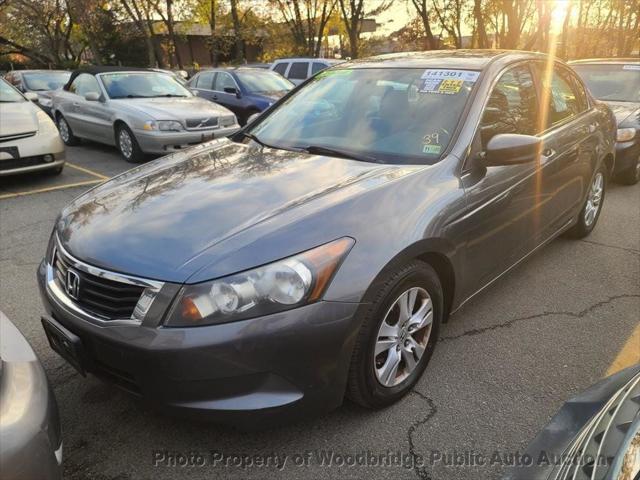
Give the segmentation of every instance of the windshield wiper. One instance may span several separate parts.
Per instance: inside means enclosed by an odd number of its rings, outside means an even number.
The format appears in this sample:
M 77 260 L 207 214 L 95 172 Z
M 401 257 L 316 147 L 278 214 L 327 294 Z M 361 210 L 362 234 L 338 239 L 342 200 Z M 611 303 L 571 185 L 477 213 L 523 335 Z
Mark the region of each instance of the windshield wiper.
M 275 149 L 279 149 L 279 147 L 276 147 L 268 144 L 259 139 L 258 137 L 251 133 L 245 132 L 240 132 L 242 137 L 249 138 L 263 147 L 271 148 Z
M 315 145 L 311 145 L 303 148 L 302 150 L 308 153 L 322 155 L 335 156 L 354 160 L 370 162 L 381 163 L 378 159 L 367 155 L 359 154 L 339 149 Z

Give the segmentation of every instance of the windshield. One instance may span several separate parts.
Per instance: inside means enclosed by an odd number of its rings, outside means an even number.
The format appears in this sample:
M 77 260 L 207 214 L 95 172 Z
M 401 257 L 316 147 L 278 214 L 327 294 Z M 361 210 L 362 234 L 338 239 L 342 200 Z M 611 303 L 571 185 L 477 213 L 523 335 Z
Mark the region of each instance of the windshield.
M 26 101 L 25 98 L 5 81 L 0 79 L 0 102 L 5 103 L 9 103 Z
M 71 72 L 41 72 L 37 73 L 27 73 L 23 74 L 23 79 L 28 90 L 37 91 L 45 91 L 58 89 L 64 86 L 68 81 L 71 75 Z
M 108 95 L 111 99 L 128 98 L 182 97 L 189 97 L 193 95 L 190 92 L 176 81 L 173 77 L 167 74 L 152 72 L 136 73 L 120 73 L 102 74 L 101 78 Z
M 250 72 L 242 71 L 238 71 L 237 76 L 240 82 L 249 93 L 261 93 L 290 91 L 294 86 L 291 82 L 279 75 L 270 71 L 254 71 Z
M 602 100 L 615 101 L 640 102 L 640 64 L 631 64 L 627 65 L 619 64 L 602 64 L 598 65 L 594 64 L 590 65 L 572 65 L 573 68 L 587 85 L 593 95 L 597 98 Z
M 426 69 L 334 69 L 321 72 L 305 87 L 277 107 L 272 113 L 249 132 L 265 144 L 282 148 L 309 150 L 333 149 L 352 154 L 344 156 L 383 163 L 435 163 L 447 148 L 479 72 L 466 70 Z

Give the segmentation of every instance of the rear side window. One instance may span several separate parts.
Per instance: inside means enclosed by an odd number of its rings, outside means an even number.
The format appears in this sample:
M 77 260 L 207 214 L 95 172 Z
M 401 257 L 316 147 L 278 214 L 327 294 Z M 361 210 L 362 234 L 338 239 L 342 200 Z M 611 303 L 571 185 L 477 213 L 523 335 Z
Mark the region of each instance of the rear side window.
M 480 126 L 483 147 L 485 147 L 491 138 L 496 135 L 506 133 L 532 135 L 536 134 L 538 121 L 537 96 L 532 74 L 528 66 L 521 65 L 513 68 L 505 72 L 500 78 L 491 94 L 484 112 Z
M 287 67 L 289 64 L 285 62 L 281 63 L 279 63 L 275 66 L 273 70 L 283 76 L 284 76 L 286 71 Z
M 213 84 L 214 72 L 206 72 L 199 74 L 197 78 L 195 87 L 202 89 L 207 89 L 211 90 L 213 88 Z
M 308 66 L 308 62 L 293 62 L 287 77 L 291 79 L 303 80 L 307 78 Z
M 312 66 L 312 70 L 311 74 L 314 75 L 319 72 L 327 68 L 328 66 L 322 63 L 317 62 L 313 62 Z
M 542 70 L 540 76 L 543 82 L 543 89 L 548 92 L 549 97 L 548 116 L 547 114 L 546 129 L 565 121 L 575 116 L 584 110 L 580 95 L 576 92 L 574 83 L 567 72 L 555 66 L 550 81 Z

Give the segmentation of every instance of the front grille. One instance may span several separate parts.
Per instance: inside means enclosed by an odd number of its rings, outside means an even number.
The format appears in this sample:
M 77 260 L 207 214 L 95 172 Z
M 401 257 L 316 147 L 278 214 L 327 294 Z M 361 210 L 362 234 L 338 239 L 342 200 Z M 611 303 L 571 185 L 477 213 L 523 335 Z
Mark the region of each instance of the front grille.
M 36 134 L 36 130 L 31 132 L 26 132 L 17 134 L 5 135 L 0 135 L 0 143 L 12 141 L 33 136 Z
M 195 130 L 216 128 L 218 125 L 218 117 L 205 117 L 201 118 L 186 119 L 186 128 Z
M 43 156 L 33 156 L 31 157 L 16 158 L 10 159 L 0 160 L 0 171 L 12 170 L 13 169 L 22 168 L 39 165 L 46 163 Z
M 564 462 L 551 478 L 558 480 L 602 480 L 622 477 L 618 476 L 623 458 L 634 436 L 639 435 L 640 431 L 629 430 L 636 419 L 640 419 L 640 374 L 636 376 L 617 392 L 613 396 L 604 407 L 584 428 L 573 443 L 563 455 Z M 628 478 L 639 478 L 632 475 Z
M 56 249 L 55 254 L 54 269 L 57 282 L 62 290 L 69 294 L 69 289 L 67 284 L 69 277 L 69 269 L 78 277 L 78 288 L 71 297 L 75 303 L 88 312 L 107 320 L 122 319 L 127 319 L 131 317 L 138 301 L 144 290 L 144 287 L 116 281 L 91 274 L 81 270 L 73 268 L 72 262 L 64 257 L 60 250 Z

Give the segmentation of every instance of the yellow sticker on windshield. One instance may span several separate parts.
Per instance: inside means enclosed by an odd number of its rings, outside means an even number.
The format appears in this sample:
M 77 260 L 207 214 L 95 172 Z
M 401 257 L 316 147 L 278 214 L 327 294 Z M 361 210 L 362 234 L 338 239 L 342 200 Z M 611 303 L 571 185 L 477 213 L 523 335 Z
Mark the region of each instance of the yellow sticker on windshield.
M 443 80 L 440 84 L 438 89 L 438 93 L 445 94 L 455 94 L 459 92 L 462 88 L 463 84 L 463 80 L 456 80 L 446 79 L 448 80 Z

